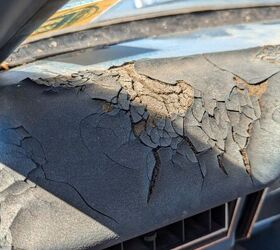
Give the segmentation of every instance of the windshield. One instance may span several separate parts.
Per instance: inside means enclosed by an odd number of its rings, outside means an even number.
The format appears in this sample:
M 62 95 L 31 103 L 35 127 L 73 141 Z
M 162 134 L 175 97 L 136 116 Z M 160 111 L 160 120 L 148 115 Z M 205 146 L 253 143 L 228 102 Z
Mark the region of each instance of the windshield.
M 165 16 L 209 10 L 219 10 L 235 8 L 243 8 L 263 6 L 269 6 L 280 5 L 280 1 L 272 0 L 236 0 L 232 1 L 222 0 L 149 0 L 72 0 L 67 3 L 53 15 L 40 27 L 30 35 L 25 42 L 29 42 L 70 32 L 113 24 L 160 16 Z
M 103 53 L 109 66 L 125 62 L 132 52 L 131 60 L 139 59 L 143 57 L 168 57 L 220 51 L 276 44 L 279 40 L 278 28 L 280 17 L 279 7 L 280 0 L 183 0 L 73 0 L 69 1 L 61 0 L 64 4 L 54 13 L 36 29 L 22 43 L 5 61 L 8 66 L 12 67 L 59 55 L 67 57 L 69 52 L 77 52 L 83 49 L 90 49 L 97 52 L 99 56 L 90 57 L 90 64 L 100 63 Z M 130 46 L 134 48 L 129 51 Z M 70 56 L 72 62 L 74 57 Z M 63 61 L 68 60 L 63 57 Z M 120 56 L 124 59 L 119 60 Z

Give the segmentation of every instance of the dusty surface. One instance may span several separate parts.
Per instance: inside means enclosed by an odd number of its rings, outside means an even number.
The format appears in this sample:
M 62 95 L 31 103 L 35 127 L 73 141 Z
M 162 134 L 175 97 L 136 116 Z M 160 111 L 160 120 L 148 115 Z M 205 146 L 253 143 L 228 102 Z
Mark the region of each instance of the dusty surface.
M 257 57 L 263 47 L 243 51 L 193 56 L 189 57 L 140 61 L 102 71 L 85 71 L 49 79 L 41 79 L 35 82 L 29 79 L 14 85 L 2 87 L 0 94 L 0 160 L 0 246 L 12 246 L 16 249 L 83 249 L 90 247 L 97 249 L 128 239 L 202 210 L 257 190 L 279 177 L 280 144 L 280 69 L 279 64 Z
M 265 46 L 257 53 L 256 58 L 273 63 L 280 63 L 280 46 Z

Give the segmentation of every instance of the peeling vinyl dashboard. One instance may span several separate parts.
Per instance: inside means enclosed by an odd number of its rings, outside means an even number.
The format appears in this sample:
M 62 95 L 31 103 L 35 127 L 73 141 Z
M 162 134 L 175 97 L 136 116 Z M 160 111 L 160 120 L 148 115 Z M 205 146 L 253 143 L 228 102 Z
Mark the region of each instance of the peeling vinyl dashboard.
M 17 249 L 80 249 L 88 248 L 101 249 L 136 236 L 223 203 L 262 189 L 280 177 L 279 163 L 280 159 L 280 51 L 279 46 L 265 46 L 251 49 L 164 59 L 139 60 L 104 70 L 89 70 L 49 78 L 29 79 L 2 87 L 0 91 L 0 209 L 0 245 L 13 246 Z

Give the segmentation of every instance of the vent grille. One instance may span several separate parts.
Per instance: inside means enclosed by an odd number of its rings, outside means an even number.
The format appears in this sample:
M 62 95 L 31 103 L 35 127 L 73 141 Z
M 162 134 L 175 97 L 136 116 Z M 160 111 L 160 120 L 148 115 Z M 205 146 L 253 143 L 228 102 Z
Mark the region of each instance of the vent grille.
M 251 235 L 253 227 L 256 221 L 265 198 L 267 191 L 267 187 L 266 189 L 250 194 L 246 197 L 245 202 L 243 206 L 241 218 L 239 219 L 238 226 L 236 232 L 236 238 L 237 240 L 241 240 L 249 238 Z
M 133 249 L 142 250 L 158 250 L 177 249 L 175 250 L 184 249 L 192 249 L 204 244 L 226 237 L 233 215 L 236 205 L 236 200 L 231 202 L 221 205 L 185 219 L 176 222 L 156 230 L 121 243 L 105 249 L 110 250 L 129 250 Z

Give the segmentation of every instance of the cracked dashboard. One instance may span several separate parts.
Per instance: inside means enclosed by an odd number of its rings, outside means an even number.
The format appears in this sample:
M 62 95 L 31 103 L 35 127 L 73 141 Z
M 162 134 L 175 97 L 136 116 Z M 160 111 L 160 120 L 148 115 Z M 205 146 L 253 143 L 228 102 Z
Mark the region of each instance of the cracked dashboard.
M 104 70 L 92 70 L 80 71 L 67 76 L 61 75 L 52 78 L 26 79 L 14 85 L 2 86 L 0 92 L 1 166 L 0 170 L 1 182 L 1 222 L 0 241 L 2 245 L 9 244 L 21 249 L 74 249 L 88 247 L 103 248 L 142 234 L 223 203 L 263 189 L 279 177 L 280 111 L 280 101 L 279 46 L 269 46 L 260 48 L 177 58 L 142 60 Z
M 36 40 L 21 45 L 7 58 L 5 67 L 10 70 L 0 72 L 0 249 L 105 249 L 109 250 L 230 249 L 235 241 L 250 237 L 266 198 L 279 189 L 280 169 L 280 46 L 279 17 L 279 1 L 269 1 L 264 5 L 252 6 L 252 1 L 237 3 L 236 9 L 228 9 L 222 4 L 214 11 L 203 11 L 195 5 L 185 13 L 168 12 L 165 16 L 151 16 L 144 11 L 135 22 L 117 15 L 111 25 L 97 24 L 85 29 Z M 0 54 L 4 59 L 13 44 L 8 44 L 7 51 L 2 50 Z M 61 2 L 49 7 L 49 13 L 66 1 Z M 266 12 L 269 22 L 259 23 Z M 14 43 L 20 38 L 16 34 Z

